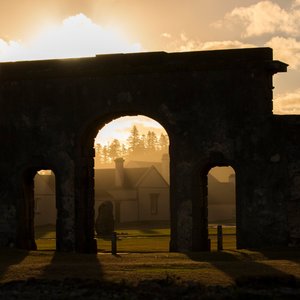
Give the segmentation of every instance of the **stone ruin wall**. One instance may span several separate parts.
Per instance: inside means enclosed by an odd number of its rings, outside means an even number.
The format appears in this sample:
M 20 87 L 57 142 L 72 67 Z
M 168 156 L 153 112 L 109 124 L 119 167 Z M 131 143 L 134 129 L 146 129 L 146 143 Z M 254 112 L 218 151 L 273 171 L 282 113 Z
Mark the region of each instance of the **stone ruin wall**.
M 0 245 L 29 249 L 34 249 L 33 214 L 33 176 L 38 169 L 52 169 L 56 175 L 58 219 L 57 228 L 57 250 L 64 251 L 95 252 L 96 248 L 94 237 L 93 186 L 93 140 L 98 130 L 107 122 L 120 116 L 142 114 L 153 118 L 164 126 L 170 138 L 170 179 L 171 232 L 170 251 L 207 250 L 207 173 L 211 167 L 231 165 L 236 172 L 237 226 L 237 248 L 258 248 L 283 246 L 300 244 L 300 143 L 299 132 L 300 116 L 273 116 L 272 111 L 272 74 L 286 70 L 286 65 L 280 62 L 273 61 L 271 48 L 185 53 L 153 53 L 99 56 L 93 58 L 0 64 L 0 133 L 2 144 L 0 151 Z

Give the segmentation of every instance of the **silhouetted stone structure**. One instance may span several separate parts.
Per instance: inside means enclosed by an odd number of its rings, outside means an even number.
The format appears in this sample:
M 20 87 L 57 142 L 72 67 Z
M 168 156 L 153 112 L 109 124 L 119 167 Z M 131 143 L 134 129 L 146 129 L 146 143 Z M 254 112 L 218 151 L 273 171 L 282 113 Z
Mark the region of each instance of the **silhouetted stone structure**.
M 106 123 L 121 116 L 142 114 L 157 120 L 167 130 L 170 140 L 170 178 L 171 238 L 170 247 L 171 251 L 206 250 L 208 246 L 207 211 L 207 174 L 210 168 L 216 166 L 232 166 L 236 172 L 237 244 L 238 248 L 283 246 L 300 242 L 300 116 L 272 115 L 272 74 L 286 71 L 287 65 L 278 61 L 273 61 L 271 49 L 267 48 L 181 53 L 154 53 L 103 55 L 92 58 L 6 63 L 0 64 L 0 244 L 6 246 L 13 241 L 17 248 L 34 248 L 33 215 L 33 177 L 38 169 L 52 169 L 56 176 L 57 218 L 57 250 L 89 252 L 97 251 L 94 236 L 93 142 L 98 130 Z

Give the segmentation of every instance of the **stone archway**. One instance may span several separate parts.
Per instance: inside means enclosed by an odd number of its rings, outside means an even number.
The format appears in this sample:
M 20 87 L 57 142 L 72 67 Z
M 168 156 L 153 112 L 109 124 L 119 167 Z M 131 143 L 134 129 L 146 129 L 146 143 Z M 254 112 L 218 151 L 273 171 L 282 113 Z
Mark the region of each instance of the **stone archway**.
M 97 248 L 94 231 L 95 225 L 95 212 L 94 208 L 95 204 L 94 177 L 94 159 L 95 155 L 94 144 L 94 140 L 99 130 L 111 121 L 119 118 L 123 116 L 127 116 L 146 115 L 150 118 L 159 122 L 166 131 L 169 137 L 170 146 L 172 142 L 167 129 L 164 126 L 165 122 L 156 118 L 148 113 L 144 109 L 137 112 L 136 110 L 132 111 L 124 111 L 118 112 L 114 115 L 103 116 L 91 121 L 84 132 L 80 141 L 81 145 L 79 154 L 80 158 L 76 164 L 78 168 L 77 187 L 81 192 L 76 199 L 76 243 L 76 249 L 80 252 L 93 252 L 97 251 Z M 172 205 L 170 199 L 170 207 Z M 82 248 L 84 244 L 86 248 Z M 171 189 L 172 184 L 170 184 Z
M 20 180 L 21 182 L 21 186 L 19 198 L 17 206 L 18 207 L 17 214 L 18 212 L 17 222 L 17 247 L 22 249 L 33 250 L 37 250 L 36 235 L 36 225 L 37 217 L 39 217 L 39 221 L 44 225 L 49 224 L 49 219 L 55 227 L 55 232 L 60 232 L 61 215 L 60 210 L 60 206 L 57 207 L 57 199 L 55 183 L 55 173 L 50 170 L 52 174 L 47 175 L 47 180 L 38 178 L 36 176 L 44 176 L 37 174 L 43 169 L 38 166 L 30 167 L 21 172 Z M 60 250 L 60 244 L 63 243 L 63 237 L 57 233 L 57 238 L 55 238 L 56 244 L 56 249 Z M 37 196 L 42 197 L 38 206 L 37 203 Z M 42 213 L 41 216 L 36 215 Z M 58 213 L 56 212 L 56 206 L 57 208 Z
M 58 203 L 61 207 L 61 238 L 59 250 L 66 251 L 95 252 L 96 248 L 93 236 L 93 151 L 92 142 L 97 126 L 121 115 L 144 114 L 156 120 L 167 130 L 170 139 L 171 217 L 171 236 L 170 251 L 207 250 L 204 225 L 205 215 L 198 214 L 199 196 L 203 198 L 205 180 L 195 181 L 195 176 L 209 165 L 217 162 L 219 153 L 224 153 L 228 162 L 233 162 L 239 177 L 237 193 L 241 220 L 239 247 L 287 246 L 291 227 L 298 226 L 288 211 L 289 204 L 296 201 L 292 190 L 297 189 L 282 173 L 294 178 L 299 172 L 299 116 L 272 116 L 272 76 L 277 72 L 286 71 L 287 65 L 273 60 L 271 48 L 248 49 L 178 53 L 150 53 L 107 55 L 90 58 L 10 63 L 1 63 L 0 86 L 0 135 L 10 143 L 4 143 L 0 149 L 0 170 L 1 204 L 0 245 L 6 246 L 9 241 L 22 242 L 17 234 L 18 201 L 24 199 L 19 178 L 19 165 L 34 165 L 45 161 L 56 170 L 58 189 Z M 297 240 L 297 230 L 293 230 L 293 240 Z

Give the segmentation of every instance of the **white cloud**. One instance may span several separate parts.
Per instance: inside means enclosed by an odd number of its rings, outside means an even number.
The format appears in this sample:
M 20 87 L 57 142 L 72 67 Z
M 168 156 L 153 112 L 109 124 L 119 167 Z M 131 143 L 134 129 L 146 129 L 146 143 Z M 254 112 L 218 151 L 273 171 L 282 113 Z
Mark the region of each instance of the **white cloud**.
M 37 59 L 58 58 L 93 56 L 96 54 L 106 53 L 133 52 L 141 51 L 141 45 L 137 43 L 133 44 L 129 43 L 116 29 L 101 26 L 92 22 L 89 18 L 82 14 L 79 14 L 65 19 L 60 26 L 54 26 L 43 32 L 29 43 L 25 44 L 12 41 L 7 42 L 0 39 L 0 61 L 6 61 L 29 60 Z
M 274 58 L 277 59 L 281 60 L 289 64 L 289 67 L 293 69 L 297 69 L 300 65 L 300 42 L 293 38 L 274 37 L 269 41 L 265 45 L 274 49 Z
M 236 41 L 226 40 L 224 41 L 214 41 L 206 42 L 201 45 L 201 50 L 209 50 L 224 49 L 243 48 L 251 48 L 256 46 L 252 44 L 249 44 L 245 43 L 235 40 Z
M 13 41 L 9 41 L 7 42 L 2 39 L 0 39 L 0 62 L 2 58 L 3 58 L 11 56 L 17 56 L 23 49 L 21 45 L 17 42 Z
M 248 48 L 259 47 L 253 44 L 247 43 L 237 40 L 232 40 L 214 41 L 202 42 L 198 40 L 190 39 L 185 35 L 181 34 L 180 38 L 174 41 L 171 47 L 177 51 L 199 51 L 214 50 L 229 49 Z M 279 60 L 283 62 L 288 64 L 290 69 L 298 69 L 300 66 L 300 41 L 298 41 L 294 38 L 274 37 L 262 45 L 265 47 L 269 47 L 273 49 L 274 57 L 275 60 Z
M 293 4 L 292 3 L 292 8 L 295 8 L 300 6 L 300 0 L 295 0 Z
M 276 114 L 300 114 L 300 89 L 296 89 L 298 90 L 293 91 L 280 95 L 273 100 L 273 113 Z
M 225 15 L 224 19 L 216 22 L 212 25 L 219 28 L 223 27 L 240 28 L 244 31 L 242 33 L 243 37 L 258 36 L 265 34 L 284 33 L 294 36 L 299 35 L 300 25 L 300 9 L 296 9 L 300 5 L 300 1 L 296 1 L 292 7 L 288 10 L 283 9 L 277 4 L 270 1 L 261 1 L 253 5 L 246 7 L 238 7 L 234 9 L 229 13 Z
M 296 69 L 300 67 L 300 42 L 293 38 L 274 37 L 264 45 L 273 48 L 274 52 L 274 59 L 280 60 L 288 64 L 289 64 L 289 68 L 294 69 Z
M 188 38 L 184 33 L 181 33 L 179 38 L 178 39 L 173 41 L 171 46 L 169 47 L 176 50 L 174 51 L 179 51 L 183 52 L 186 51 L 195 51 L 216 50 L 222 49 L 243 48 L 248 48 L 255 47 L 255 45 L 251 44 L 244 43 L 236 40 L 232 41 L 231 40 L 215 41 L 210 41 L 204 42 L 197 40 Z
M 172 37 L 170 33 L 165 32 L 161 34 L 162 37 L 170 39 Z

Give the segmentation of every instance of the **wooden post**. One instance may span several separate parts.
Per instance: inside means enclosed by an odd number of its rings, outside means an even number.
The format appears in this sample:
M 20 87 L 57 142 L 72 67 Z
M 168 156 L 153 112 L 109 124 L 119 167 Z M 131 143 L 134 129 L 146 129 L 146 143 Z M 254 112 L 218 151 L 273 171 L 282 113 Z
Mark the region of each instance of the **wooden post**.
M 111 246 L 111 253 L 112 255 L 116 255 L 117 253 L 117 233 L 115 232 L 112 233 Z
M 223 250 L 223 238 L 222 229 L 222 225 L 218 225 L 217 228 L 217 250 L 219 251 Z

